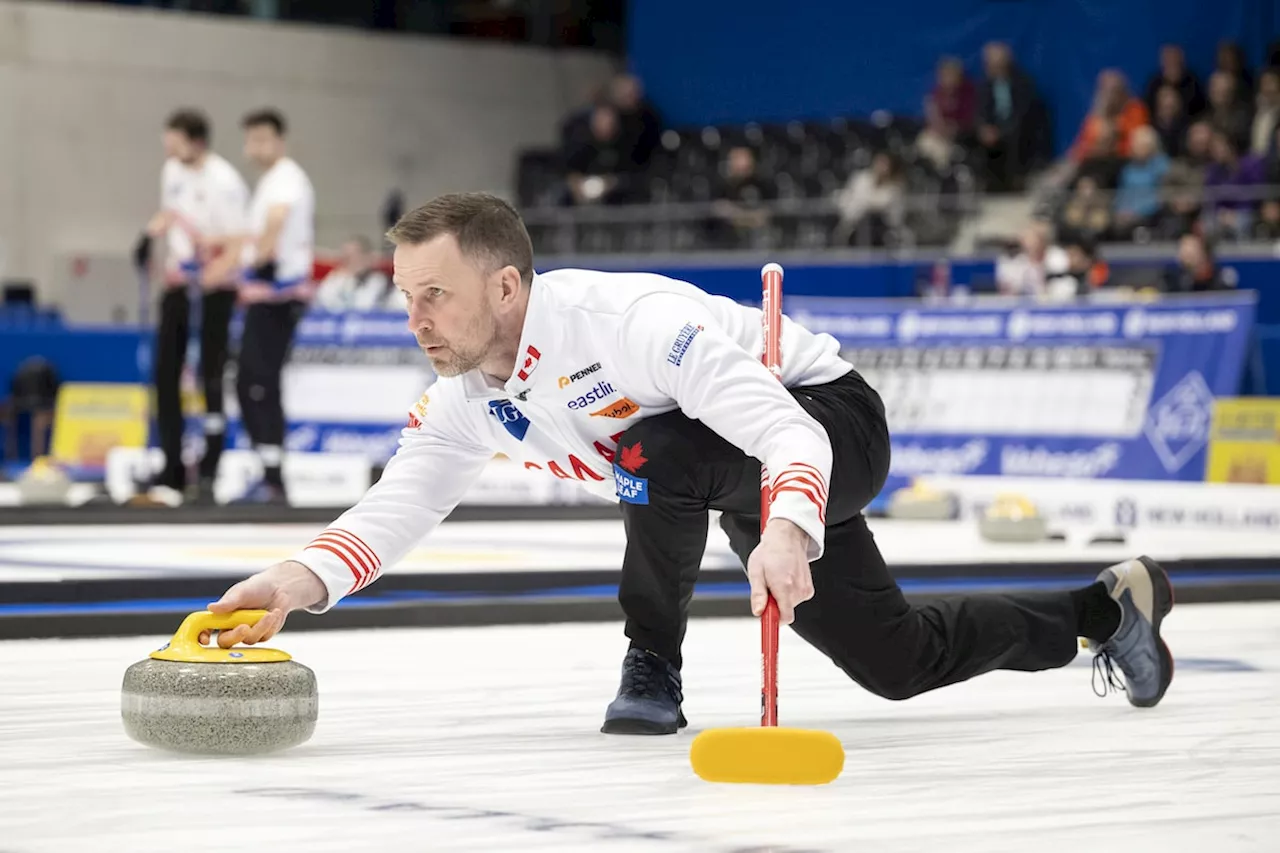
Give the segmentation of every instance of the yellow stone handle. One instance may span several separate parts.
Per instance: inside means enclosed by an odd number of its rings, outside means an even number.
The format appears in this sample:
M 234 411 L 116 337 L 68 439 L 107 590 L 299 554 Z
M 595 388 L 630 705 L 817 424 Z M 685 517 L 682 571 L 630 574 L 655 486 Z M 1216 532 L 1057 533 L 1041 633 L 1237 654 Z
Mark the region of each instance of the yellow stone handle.
M 192 613 L 185 618 L 170 641 L 169 650 L 178 655 L 188 655 L 206 648 L 199 643 L 199 635 L 205 630 L 224 630 L 243 625 L 254 624 L 268 614 L 266 610 L 238 610 L 228 613 L 216 614 L 206 610 Z

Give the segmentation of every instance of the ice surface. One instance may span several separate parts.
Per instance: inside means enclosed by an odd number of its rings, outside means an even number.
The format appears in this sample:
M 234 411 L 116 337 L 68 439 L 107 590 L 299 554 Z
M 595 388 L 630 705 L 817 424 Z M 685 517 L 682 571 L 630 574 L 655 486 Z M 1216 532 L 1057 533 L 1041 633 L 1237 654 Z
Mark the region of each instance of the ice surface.
M 316 737 L 292 752 L 260 759 L 188 759 L 154 751 L 126 739 L 119 722 L 119 686 L 125 668 L 162 643 L 164 637 L 100 640 L 0 642 L 0 852 L 9 853 L 80 851 L 449 851 L 842 851 L 979 853 L 1068 851 L 1275 851 L 1280 849 L 1280 604 L 1182 605 L 1166 621 L 1167 637 L 1180 662 L 1172 688 L 1156 710 L 1133 709 L 1120 695 L 1100 699 L 1091 694 L 1087 652 L 1063 670 L 1036 674 L 996 673 L 897 704 L 868 695 L 786 630 L 781 659 L 781 722 L 836 732 L 849 753 L 845 773 L 834 785 L 816 788 L 712 786 L 693 776 L 686 757 L 692 734 L 702 727 L 756 724 L 758 703 L 758 627 L 752 620 L 695 621 L 686 642 L 686 709 L 692 729 L 675 737 L 623 738 L 598 734 L 604 708 L 613 695 L 625 642 L 618 624 L 286 633 L 274 642 L 317 671 L 322 697 Z

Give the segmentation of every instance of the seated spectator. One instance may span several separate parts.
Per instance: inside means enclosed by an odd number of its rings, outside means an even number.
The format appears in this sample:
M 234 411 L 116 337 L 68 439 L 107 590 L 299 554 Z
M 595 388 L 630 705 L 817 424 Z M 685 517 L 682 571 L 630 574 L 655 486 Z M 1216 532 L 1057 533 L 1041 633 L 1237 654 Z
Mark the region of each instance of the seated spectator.
M 1259 76 L 1255 110 L 1250 137 L 1249 154 L 1260 157 L 1268 156 L 1274 147 L 1275 132 L 1280 121 L 1280 71 L 1273 69 L 1267 69 Z
M 1220 70 L 1235 79 L 1238 96 L 1243 102 L 1248 103 L 1251 99 L 1254 88 L 1254 82 L 1243 50 L 1239 44 L 1227 41 L 1219 42 L 1217 51 L 1215 73 Z
M 1159 136 L 1161 150 L 1171 158 L 1181 157 L 1185 151 L 1185 146 L 1188 123 L 1188 113 L 1184 106 L 1182 97 L 1177 89 L 1171 86 L 1163 86 L 1157 91 L 1152 126 Z
M 1252 111 L 1249 102 L 1240 99 L 1237 79 L 1225 71 L 1216 71 L 1209 79 L 1209 105 L 1204 117 L 1208 119 L 1214 128 L 1227 134 L 1231 139 L 1237 150 L 1248 150 L 1252 125 Z
M 994 41 L 983 48 L 985 79 L 980 88 L 978 100 L 978 138 L 986 156 L 986 179 L 992 191 L 1018 191 L 1022 189 L 1035 142 L 1036 129 L 1032 124 L 1037 98 L 1036 90 L 1031 78 L 1016 65 L 1009 46 Z
M 1159 137 L 1152 127 L 1142 127 L 1135 131 L 1132 137 L 1133 153 L 1131 160 L 1121 169 L 1115 207 L 1114 237 L 1130 240 L 1137 228 L 1152 226 L 1162 208 L 1161 187 L 1170 167 L 1170 160 L 1159 149 Z
M 1160 70 L 1148 81 L 1145 101 L 1149 111 L 1154 115 L 1160 111 L 1159 97 L 1162 89 L 1171 88 L 1178 94 L 1186 115 L 1197 115 L 1204 107 L 1204 100 L 1199 79 L 1187 68 L 1184 50 L 1178 45 L 1169 44 L 1162 46 L 1160 53 Z M 1166 152 L 1173 156 L 1172 152 L 1166 147 Z
M 1166 214 L 1157 234 L 1163 239 L 1172 239 L 1191 229 L 1201 214 L 1206 170 L 1211 160 L 1211 142 L 1213 133 L 1208 121 L 1198 121 L 1189 126 L 1184 155 L 1172 163 L 1165 179 Z
M 924 101 L 925 126 L 915 141 L 917 148 L 939 172 L 945 172 L 952 164 L 955 147 L 966 145 L 973 131 L 977 114 L 977 96 L 975 87 L 965 74 L 962 63 L 958 59 L 947 57 L 938 64 L 936 86 Z
M 1216 237 L 1227 236 L 1237 238 L 1245 237 L 1251 231 L 1255 210 L 1261 197 L 1260 189 L 1264 186 L 1266 174 L 1264 161 L 1251 156 L 1240 157 L 1235 141 L 1227 134 L 1219 130 L 1214 132 L 1211 149 L 1212 161 L 1206 169 L 1204 186 L 1207 198 L 1205 209 L 1205 226 L 1208 232 Z
M 729 150 L 725 163 L 725 173 L 713 192 L 711 232 L 712 243 L 723 248 L 740 248 L 752 246 L 769 221 L 769 214 L 762 204 L 776 196 L 773 187 L 759 172 L 754 152 L 746 146 L 735 146 Z
M 998 257 L 995 266 L 995 279 L 998 292 L 1003 295 L 1042 298 L 1046 292 L 1046 281 L 1067 267 L 1066 253 L 1062 248 L 1050 245 L 1048 223 L 1034 222 L 1025 229 L 1020 240 L 1021 251 L 1015 255 Z
M 627 74 L 621 74 L 612 79 L 609 90 L 610 102 L 617 112 L 621 126 L 620 146 L 634 168 L 642 168 L 647 166 L 654 150 L 659 146 L 662 130 L 661 118 L 654 106 L 644 97 L 642 85 L 637 77 Z
M 627 177 L 629 162 L 622 149 L 621 126 L 617 112 L 612 106 L 602 103 L 595 106 L 592 112 L 586 135 L 575 134 L 568 142 L 564 155 L 569 203 L 575 205 L 624 203 L 628 198 L 629 184 Z
M 1112 213 L 1110 197 L 1099 187 L 1095 178 L 1087 175 L 1078 179 L 1072 194 L 1068 199 L 1062 210 L 1059 220 L 1059 232 L 1070 241 L 1086 240 L 1095 241 L 1112 229 Z
M 330 271 L 320 283 L 312 304 L 326 311 L 337 313 L 351 311 L 362 312 L 403 309 L 403 297 L 397 288 L 393 287 L 384 272 L 374 268 L 375 259 L 370 242 L 362 236 L 355 236 L 341 246 L 341 263 Z
M 1097 288 L 1104 286 L 1107 282 L 1109 272 L 1107 264 L 1098 258 L 1095 242 L 1087 238 L 1070 240 L 1065 248 L 1067 261 L 1065 270 L 1050 276 L 1046 282 L 1045 297 L 1051 301 L 1068 301 L 1087 295 Z
M 1269 199 L 1261 205 L 1258 219 L 1254 227 L 1252 235 L 1254 239 L 1262 241 L 1280 241 L 1280 200 Z
M 1093 105 L 1089 114 L 1084 120 L 1070 152 L 1070 159 L 1079 164 L 1094 148 L 1094 139 L 1109 125 L 1113 126 L 1116 142 L 1115 149 L 1122 158 L 1130 155 L 1131 134 L 1139 127 L 1149 124 L 1149 113 L 1142 101 L 1131 96 L 1124 76 L 1118 71 L 1109 69 L 1099 73 Z
M 1164 273 L 1164 288 L 1165 292 L 1182 293 L 1229 289 L 1235 286 L 1235 276 L 1219 268 L 1208 244 L 1200 234 L 1188 233 L 1179 238 L 1177 264 Z
M 834 245 L 886 246 L 905 223 L 905 180 L 898 163 L 887 152 L 878 152 L 868 168 L 860 170 L 850 177 L 845 187 L 836 194 L 835 202 L 840 214 L 833 239 Z
M 1118 142 L 1115 130 L 1111 123 L 1103 121 L 1098 123 L 1095 134 L 1090 141 L 1090 146 L 1077 167 L 1072 181 L 1088 178 L 1092 179 L 1099 189 L 1110 192 L 1118 186 L 1119 177 L 1126 161 L 1117 151 Z

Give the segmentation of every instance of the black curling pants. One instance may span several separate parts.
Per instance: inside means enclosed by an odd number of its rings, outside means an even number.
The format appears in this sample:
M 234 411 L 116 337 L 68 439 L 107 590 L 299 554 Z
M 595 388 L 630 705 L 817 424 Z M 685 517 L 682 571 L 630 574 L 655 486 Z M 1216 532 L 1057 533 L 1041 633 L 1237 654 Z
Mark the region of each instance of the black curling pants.
M 1035 671 L 1067 665 L 1077 653 L 1077 619 L 1069 591 L 956 596 L 914 606 L 908 603 L 883 560 L 861 511 L 882 488 L 889 468 L 889 438 L 881 398 L 853 371 L 831 383 L 790 390 L 797 401 L 825 428 L 834 446 L 823 557 L 811 564 L 815 596 L 797 607 L 793 629 L 864 688 L 887 699 L 903 699 L 997 669 Z M 627 539 L 619 596 L 632 646 L 653 650 L 679 667 L 687 614 L 705 547 L 710 509 L 722 511 L 720 523 L 743 564 L 760 539 L 760 464 L 701 423 L 677 411 L 639 421 L 622 435 L 620 450 L 642 443 L 644 462 L 635 475 L 647 479 L 648 504 L 621 503 Z
M 159 323 L 156 334 L 153 381 L 155 386 L 159 440 L 166 461 L 158 483 L 181 491 L 187 483 L 181 456 L 184 422 L 181 397 L 181 377 L 186 363 L 191 320 L 191 300 L 186 286 L 169 288 L 161 298 Z M 224 444 L 225 425 L 223 379 L 228 353 L 229 326 L 237 298 L 234 289 L 216 289 L 203 292 L 200 305 L 200 370 L 206 407 L 205 428 L 206 451 L 200 462 L 200 478 L 211 478 L 215 476 Z

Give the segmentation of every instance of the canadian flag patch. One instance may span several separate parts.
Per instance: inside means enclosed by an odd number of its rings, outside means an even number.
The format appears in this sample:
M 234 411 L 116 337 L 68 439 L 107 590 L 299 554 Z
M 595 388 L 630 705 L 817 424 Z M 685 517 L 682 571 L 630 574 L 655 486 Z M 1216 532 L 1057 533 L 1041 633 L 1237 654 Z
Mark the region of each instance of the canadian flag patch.
M 520 369 L 517 373 L 518 377 L 522 380 L 527 380 L 540 360 L 540 353 L 534 346 L 530 345 L 526 348 L 526 353 Z

